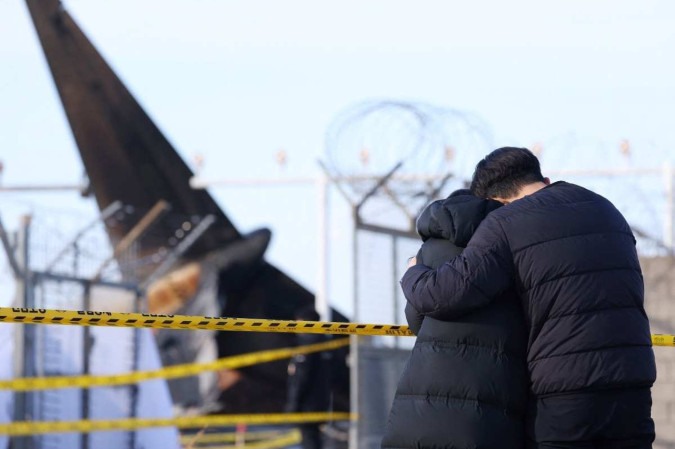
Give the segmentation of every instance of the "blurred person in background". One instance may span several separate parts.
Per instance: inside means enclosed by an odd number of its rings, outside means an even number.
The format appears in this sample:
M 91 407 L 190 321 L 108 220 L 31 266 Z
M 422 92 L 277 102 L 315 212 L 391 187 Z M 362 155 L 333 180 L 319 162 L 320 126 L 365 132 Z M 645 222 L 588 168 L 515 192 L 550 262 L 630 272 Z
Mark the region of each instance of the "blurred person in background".
M 420 315 L 408 304 L 405 312 L 410 328 L 418 336 L 398 386 L 382 443 L 384 449 L 402 448 L 419 449 L 444 448 L 523 449 L 525 445 L 525 416 L 527 408 L 528 378 L 525 359 L 527 334 L 519 301 L 514 290 L 504 293 L 491 304 L 450 321 L 442 321 Z M 483 219 L 501 206 L 499 202 L 476 197 L 468 190 L 458 190 L 446 199 L 432 202 L 417 219 L 417 230 L 424 242 L 417 256 L 418 263 L 434 268 L 460 254 Z
M 529 334 L 527 356 L 531 393 L 527 420 L 528 446 L 535 448 L 651 448 L 655 436 L 651 412 L 651 387 L 657 376 L 648 319 L 644 309 L 644 285 L 631 228 L 618 210 L 605 198 L 580 186 L 561 181 L 552 184 L 542 176 L 538 159 L 526 148 L 503 147 L 494 151 L 477 164 L 470 189 L 477 196 L 501 201 L 505 206 L 491 213 L 481 224 L 463 252 L 449 262 L 434 269 L 414 260 L 400 282 L 408 302 L 422 315 L 441 320 L 452 320 L 495 302 L 505 292 L 514 288 L 521 299 Z
M 292 357 L 288 367 L 288 382 L 286 412 L 290 413 L 309 412 L 324 412 L 328 411 L 330 399 L 330 359 L 332 355 L 331 350 L 306 354 L 299 354 Z M 312 422 L 299 425 L 302 436 L 302 449 L 321 449 L 323 445 L 320 427 L 323 423 L 319 422 Z M 303 346 L 325 342 L 327 338 L 324 334 L 298 333 L 296 337 L 298 346 Z M 320 317 L 313 307 L 299 309 L 295 315 L 295 320 L 308 321 L 319 321 Z

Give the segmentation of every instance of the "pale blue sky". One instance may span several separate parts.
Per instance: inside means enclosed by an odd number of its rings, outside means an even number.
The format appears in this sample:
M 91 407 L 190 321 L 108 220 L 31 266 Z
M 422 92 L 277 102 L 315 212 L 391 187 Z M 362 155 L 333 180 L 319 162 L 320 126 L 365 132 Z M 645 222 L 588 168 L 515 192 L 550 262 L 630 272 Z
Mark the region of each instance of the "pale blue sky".
M 214 178 L 317 174 L 315 161 L 323 156 L 324 129 L 338 113 L 357 102 L 374 98 L 417 100 L 473 112 L 490 124 L 496 145 L 529 145 L 539 141 L 556 153 L 554 164 L 593 166 L 617 160 L 615 149 L 621 139 L 629 138 L 634 146 L 633 164 L 654 165 L 675 154 L 675 132 L 672 109 L 675 102 L 675 3 L 666 1 L 423 1 L 195 0 L 69 0 L 64 4 L 186 160 L 200 152 L 206 159 L 204 176 Z M 0 0 L 0 158 L 5 164 L 3 183 L 74 183 L 81 179 L 82 167 L 36 37 L 22 0 Z M 264 224 L 276 231 L 269 259 L 311 289 L 315 287 L 316 228 L 315 193 L 310 188 L 220 189 L 211 191 L 242 231 Z M 334 197 L 330 298 L 349 312 L 348 213 L 342 201 Z M 30 208 L 80 210 L 85 215 L 94 209 L 74 194 L 25 195 L 0 193 L 0 211 L 7 225 L 14 227 L 17 214 Z M 273 155 L 282 147 L 289 153 L 289 164 L 281 174 Z M 579 147 L 562 147 L 560 136 L 578 136 Z

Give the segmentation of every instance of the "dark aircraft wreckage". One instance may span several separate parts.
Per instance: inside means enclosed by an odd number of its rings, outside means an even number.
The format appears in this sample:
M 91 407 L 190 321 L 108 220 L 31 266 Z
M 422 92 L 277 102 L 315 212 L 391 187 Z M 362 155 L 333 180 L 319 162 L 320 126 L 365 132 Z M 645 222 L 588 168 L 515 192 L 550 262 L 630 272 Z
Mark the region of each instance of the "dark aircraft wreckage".
M 296 311 L 314 305 L 314 295 L 263 259 L 271 234 L 266 228 L 247 234 L 240 234 L 207 191 L 191 189 L 189 181 L 193 174 L 168 141 L 94 47 L 58 0 L 26 0 L 89 180 L 89 187 L 102 211 L 118 201 L 132 211 L 124 220 L 106 221 L 106 230 L 113 246 L 118 245 L 148 212 L 159 205 L 168 205 L 169 211 L 135 242 L 136 258 L 118 257 L 117 261 L 125 280 L 147 285 L 149 312 L 282 319 L 293 319 Z M 287 377 L 287 361 L 256 365 L 236 371 L 222 371 L 215 375 L 171 381 L 170 386 L 175 403 L 185 407 L 201 407 L 214 412 L 256 412 L 281 411 L 284 405 Z M 200 332 L 161 330 L 156 336 L 164 364 L 186 363 L 199 359 L 210 351 L 214 358 L 296 345 L 295 335 L 242 332 Z M 348 410 L 348 374 L 345 362 L 347 350 L 339 350 L 333 358 L 332 403 L 335 410 Z M 177 232 L 195 231 L 201 225 L 199 233 L 166 273 L 151 280 L 171 244 L 175 246 Z M 345 317 L 333 310 L 333 321 L 346 321 Z

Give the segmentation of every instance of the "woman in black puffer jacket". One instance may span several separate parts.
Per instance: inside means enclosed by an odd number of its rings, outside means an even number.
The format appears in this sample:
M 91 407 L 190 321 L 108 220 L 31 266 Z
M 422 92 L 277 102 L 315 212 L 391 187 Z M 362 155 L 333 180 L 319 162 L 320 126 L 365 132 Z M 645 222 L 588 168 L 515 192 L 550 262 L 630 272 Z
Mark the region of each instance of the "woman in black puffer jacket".
M 525 413 L 527 405 L 528 377 L 525 359 L 526 347 L 526 327 L 517 296 L 510 292 L 489 306 L 450 322 L 420 316 L 408 304 L 406 312 L 410 327 L 417 335 L 416 342 L 398 385 L 382 444 L 384 449 L 523 449 L 525 445 Z M 475 197 L 467 190 L 459 190 L 446 199 L 434 202 L 424 210 L 417 222 L 417 229 L 424 242 L 417 257 L 419 263 L 435 268 L 459 254 L 466 245 L 482 220 L 493 210 L 500 207 L 500 203 Z

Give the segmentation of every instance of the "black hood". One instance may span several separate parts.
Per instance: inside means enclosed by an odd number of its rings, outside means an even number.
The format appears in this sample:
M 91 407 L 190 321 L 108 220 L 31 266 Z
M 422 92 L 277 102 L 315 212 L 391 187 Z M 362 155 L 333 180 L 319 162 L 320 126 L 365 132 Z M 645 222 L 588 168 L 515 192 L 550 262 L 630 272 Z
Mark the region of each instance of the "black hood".
M 468 190 L 464 189 L 453 192 L 447 199 L 435 201 L 425 208 L 417 220 L 417 231 L 423 241 L 433 238 L 437 238 L 447 240 L 460 247 L 465 247 L 480 224 L 489 213 L 503 205 L 495 200 L 483 199 L 475 196 Z

